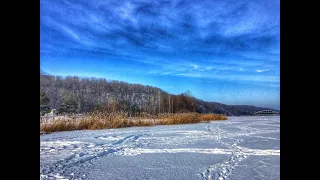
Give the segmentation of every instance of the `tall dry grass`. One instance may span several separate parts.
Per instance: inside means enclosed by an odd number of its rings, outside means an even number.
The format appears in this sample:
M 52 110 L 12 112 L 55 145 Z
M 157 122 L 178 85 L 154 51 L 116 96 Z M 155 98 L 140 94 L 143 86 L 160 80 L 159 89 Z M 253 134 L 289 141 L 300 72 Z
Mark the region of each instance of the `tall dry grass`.
M 134 117 L 128 117 L 128 114 L 122 111 L 111 113 L 104 113 L 98 112 L 85 114 L 79 119 L 58 118 L 52 121 L 48 122 L 44 122 L 40 123 L 40 131 L 47 132 L 63 131 L 78 130 L 88 129 L 92 130 L 97 129 L 101 129 L 120 128 L 138 126 L 166 125 L 183 124 L 198 123 L 206 121 L 217 120 L 225 120 L 228 118 L 224 115 L 212 114 L 186 113 L 174 113 L 176 114 L 165 113 L 157 115 L 142 114 L 142 115 Z
M 217 114 L 200 114 L 200 116 L 198 117 L 200 121 L 204 121 L 217 120 L 227 120 L 227 117 L 225 115 Z
M 184 124 L 201 123 L 199 122 L 214 120 L 225 120 L 227 119 L 226 116 L 222 115 L 214 114 L 208 114 L 190 113 L 179 113 L 175 114 L 166 114 L 162 115 L 159 117 L 160 119 L 159 123 L 162 125 Z

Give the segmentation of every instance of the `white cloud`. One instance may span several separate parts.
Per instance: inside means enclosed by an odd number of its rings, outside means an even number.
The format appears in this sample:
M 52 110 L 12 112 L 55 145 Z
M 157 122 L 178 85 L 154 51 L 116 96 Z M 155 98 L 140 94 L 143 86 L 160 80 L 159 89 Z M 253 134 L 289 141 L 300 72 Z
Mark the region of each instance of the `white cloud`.
M 261 76 L 253 75 L 242 75 L 240 76 L 236 74 L 225 75 L 223 74 L 211 74 L 195 72 L 190 73 L 190 72 L 188 73 L 183 73 L 171 74 L 173 75 L 187 77 L 198 77 L 210 79 L 217 79 L 233 81 L 235 80 L 240 81 L 247 82 L 251 82 L 270 83 L 279 83 L 280 81 L 279 76 L 271 76 L 259 75 Z
M 187 66 L 194 68 L 190 70 L 188 71 L 194 70 L 198 70 L 199 68 L 199 66 L 195 64 L 191 64 Z
M 77 40 L 81 41 L 80 40 L 80 39 L 78 35 L 73 31 L 71 29 L 61 25 L 61 28 L 71 36 Z
M 260 69 L 257 69 L 256 72 L 260 73 L 261 72 L 265 72 L 271 70 L 269 69 L 262 69 L 264 70 Z

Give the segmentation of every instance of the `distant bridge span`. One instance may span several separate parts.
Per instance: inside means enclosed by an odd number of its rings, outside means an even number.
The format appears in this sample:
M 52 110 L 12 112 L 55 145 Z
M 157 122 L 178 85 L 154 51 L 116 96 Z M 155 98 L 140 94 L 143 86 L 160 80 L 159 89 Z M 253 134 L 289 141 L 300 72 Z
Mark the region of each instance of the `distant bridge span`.
M 272 110 L 261 110 L 263 111 L 258 111 L 252 114 L 253 116 L 257 116 L 262 115 L 262 116 L 273 115 L 280 115 L 280 112 Z

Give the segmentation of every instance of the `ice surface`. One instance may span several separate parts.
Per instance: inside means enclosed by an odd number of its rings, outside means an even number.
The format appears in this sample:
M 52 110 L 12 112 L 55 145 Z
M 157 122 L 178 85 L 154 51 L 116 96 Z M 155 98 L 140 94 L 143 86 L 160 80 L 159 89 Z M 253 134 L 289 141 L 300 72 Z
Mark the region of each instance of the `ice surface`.
M 264 118 L 256 116 L 254 117 L 230 117 L 225 121 L 214 121 L 207 123 L 180 125 L 122 128 L 124 129 L 89 130 L 53 133 L 40 136 L 40 179 L 147 179 L 201 179 L 205 180 L 216 179 L 279 179 L 280 161 L 280 116 L 268 116 Z

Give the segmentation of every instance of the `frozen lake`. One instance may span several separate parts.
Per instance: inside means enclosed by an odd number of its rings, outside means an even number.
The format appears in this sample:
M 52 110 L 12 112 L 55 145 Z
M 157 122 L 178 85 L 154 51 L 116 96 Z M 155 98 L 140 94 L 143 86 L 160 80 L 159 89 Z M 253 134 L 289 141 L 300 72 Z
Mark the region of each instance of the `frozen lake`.
M 241 180 L 260 179 L 271 180 L 280 179 L 280 116 L 249 116 L 247 117 L 230 117 L 225 121 L 213 121 L 209 123 L 144 127 L 137 127 L 118 129 L 94 130 L 85 130 L 69 132 L 61 132 L 40 136 L 40 179 L 68 179 L 123 180 L 153 179 L 162 180 L 194 180 L 221 179 Z

